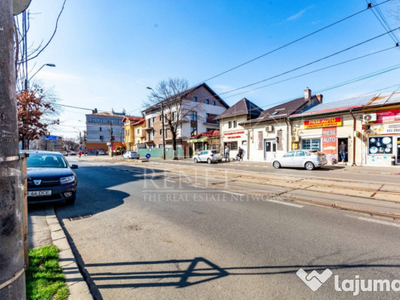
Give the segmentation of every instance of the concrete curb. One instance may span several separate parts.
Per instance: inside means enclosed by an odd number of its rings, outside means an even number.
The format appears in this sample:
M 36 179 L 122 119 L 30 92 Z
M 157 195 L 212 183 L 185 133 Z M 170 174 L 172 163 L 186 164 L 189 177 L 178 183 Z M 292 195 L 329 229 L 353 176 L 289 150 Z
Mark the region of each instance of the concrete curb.
M 45 211 L 46 217 L 46 221 L 48 225 L 50 231 L 53 244 L 60 249 L 59 254 L 60 266 L 63 270 L 65 276 L 65 280 L 68 287 L 70 293 L 69 300 L 94 300 L 90 292 L 87 284 L 83 278 L 80 272 L 74 256 L 64 232 L 61 226 L 55 213 L 54 208 L 47 208 Z

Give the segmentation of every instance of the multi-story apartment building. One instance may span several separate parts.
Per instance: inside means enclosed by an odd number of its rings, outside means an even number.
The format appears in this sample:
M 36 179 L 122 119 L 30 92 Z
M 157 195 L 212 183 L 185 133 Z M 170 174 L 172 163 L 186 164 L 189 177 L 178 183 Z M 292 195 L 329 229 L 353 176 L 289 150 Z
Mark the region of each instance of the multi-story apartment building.
M 164 115 L 168 114 L 178 123 L 177 138 L 177 147 L 184 147 L 184 156 L 191 156 L 187 142 L 191 136 L 214 129 L 219 129 L 218 121 L 215 118 L 226 110 L 230 106 L 225 102 L 206 84 L 204 83 L 181 93 L 179 96 L 181 100 L 177 108 L 170 104 L 177 100 L 166 99 L 162 102 L 169 104 L 165 106 L 173 109 L 164 109 Z M 146 144 L 147 148 L 162 148 L 163 142 L 163 134 L 165 134 L 166 149 L 172 147 L 172 135 L 165 118 L 161 115 L 160 104 L 149 107 L 144 111 L 146 123 L 144 129 L 146 132 Z M 162 122 L 164 118 L 164 133 L 162 129 Z
M 117 113 L 113 111 L 112 113 L 106 112 L 98 112 L 96 108 L 92 113 L 86 115 L 87 144 L 87 151 L 89 152 L 97 150 L 103 150 L 104 152 L 108 151 L 109 146 L 110 145 L 106 143 L 113 143 L 113 145 L 122 145 L 124 138 L 123 122 L 122 121 L 125 115 L 125 112 L 121 113 Z

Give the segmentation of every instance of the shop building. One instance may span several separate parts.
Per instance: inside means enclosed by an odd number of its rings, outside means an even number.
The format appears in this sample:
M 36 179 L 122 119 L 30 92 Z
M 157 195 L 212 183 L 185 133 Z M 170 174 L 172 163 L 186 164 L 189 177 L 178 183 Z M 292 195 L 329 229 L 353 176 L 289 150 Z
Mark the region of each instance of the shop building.
M 361 129 L 363 133 L 363 145 L 361 153 L 362 163 L 371 166 L 381 166 L 400 165 L 400 92 L 394 92 L 392 93 L 383 93 L 374 97 L 366 104 L 362 110 L 362 124 Z
M 260 116 L 262 109 L 248 99 L 244 98 L 215 118 L 219 121 L 219 126 L 221 134 L 221 152 L 223 152 L 226 146 L 230 148 L 230 157 L 235 158 L 238 153 L 239 147 L 243 147 L 244 155 L 243 159 L 248 159 L 248 131 L 240 124 L 243 122 L 254 119 Z
M 326 154 L 328 162 L 333 163 L 340 162 L 354 164 L 361 164 L 360 157 L 356 157 L 356 150 L 362 148 L 362 140 L 360 131 L 356 131 L 360 126 L 360 122 L 361 114 L 360 109 L 369 101 L 370 97 L 361 97 L 344 100 L 325 103 L 311 108 L 302 113 L 290 116 L 291 128 L 292 128 L 291 145 L 292 150 L 298 149 L 322 151 Z M 339 147 L 342 143 L 345 154 L 343 160 L 339 153 Z
M 195 135 L 190 138 L 188 142 L 190 147 L 192 147 L 192 153 L 196 154 L 204 150 L 214 150 L 218 152 L 222 151 L 221 150 L 220 145 L 220 131 L 215 129 L 214 129 Z
M 277 156 L 282 155 L 291 149 L 291 134 L 289 118 L 291 115 L 300 113 L 311 107 L 318 106 L 322 103 L 322 94 L 311 95 L 311 90 L 307 88 L 304 91 L 304 97 L 298 98 L 273 107 L 263 111 L 258 118 L 242 122 L 239 125 L 243 126 L 247 134 L 248 144 L 249 159 L 253 161 L 269 161 Z

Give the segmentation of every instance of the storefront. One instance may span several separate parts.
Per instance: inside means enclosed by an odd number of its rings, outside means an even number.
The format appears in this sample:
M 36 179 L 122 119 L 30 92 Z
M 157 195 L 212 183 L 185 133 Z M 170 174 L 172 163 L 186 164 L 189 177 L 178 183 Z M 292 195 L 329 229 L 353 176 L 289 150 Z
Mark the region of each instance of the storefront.
M 342 162 L 346 163 L 353 162 L 353 145 L 354 125 L 355 119 L 348 113 L 344 113 L 344 114 L 311 118 L 303 119 L 294 119 L 292 122 L 292 149 L 314 150 L 323 152 L 326 154 L 327 160 L 331 163 Z M 342 158 L 340 154 L 340 149 L 344 149 L 345 156 L 344 154 Z
M 218 152 L 220 152 L 220 141 L 219 130 L 209 130 L 209 131 L 193 136 L 188 141 L 190 152 L 189 158 L 190 157 L 194 154 L 195 154 L 204 150 L 214 150 Z
M 239 150 L 239 147 L 241 147 L 244 153 L 244 159 L 247 159 L 247 134 L 245 130 L 238 130 L 240 131 L 235 130 L 237 131 L 232 131 L 224 132 L 222 141 L 224 150 L 227 145 L 230 150 L 230 157 L 234 159 L 237 155 Z
M 366 145 L 366 163 L 369 165 L 377 165 L 388 166 L 394 163 L 400 166 L 400 109 L 392 109 L 383 111 L 371 112 L 364 114 L 363 119 L 372 122 L 368 122 L 363 125 L 364 133 L 366 137 L 365 141 Z

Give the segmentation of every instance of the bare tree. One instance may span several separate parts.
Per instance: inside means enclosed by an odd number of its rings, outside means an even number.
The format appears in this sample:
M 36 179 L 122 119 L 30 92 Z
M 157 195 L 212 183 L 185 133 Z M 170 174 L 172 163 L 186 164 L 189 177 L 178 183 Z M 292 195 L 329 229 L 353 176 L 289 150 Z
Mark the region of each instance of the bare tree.
M 152 91 L 144 105 L 149 110 L 157 111 L 161 116 L 163 127 L 162 133 L 163 135 L 163 142 L 164 160 L 165 158 L 165 132 L 164 128 L 165 126 L 170 130 L 172 137 L 173 154 L 174 160 L 178 160 L 177 153 L 177 139 L 182 133 L 181 129 L 184 122 L 190 121 L 191 114 L 196 113 L 202 109 L 200 104 L 189 100 L 193 95 L 194 89 L 189 89 L 189 84 L 186 79 L 178 78 L 169 78 L 171 79 L 160 81 L 155 90 L 151 88 L 148 88 Z

